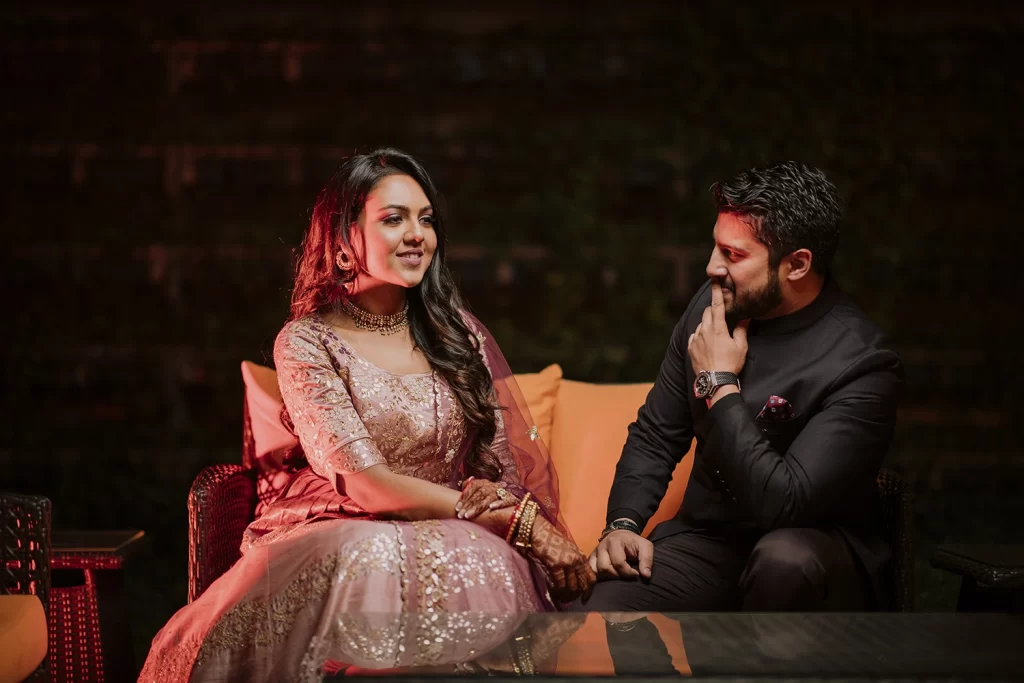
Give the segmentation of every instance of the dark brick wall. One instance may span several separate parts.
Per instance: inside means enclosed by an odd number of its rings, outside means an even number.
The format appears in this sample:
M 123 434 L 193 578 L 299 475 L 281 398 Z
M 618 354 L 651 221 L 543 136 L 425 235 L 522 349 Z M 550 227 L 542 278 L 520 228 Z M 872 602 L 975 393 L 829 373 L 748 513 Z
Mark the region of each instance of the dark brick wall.
M 264 360 L 287 310 L 290 259 L 318 189 L 344 155 L 383 143 L 421 155 L 445 194 L 453 219 L 452 261 L 474 310 L 490 325 L 519 372 L 559 361 L 570 378 L 597 381 L 649 381 L 655 373 L 669 333 L 702 275 L 714 219 L 706 188 L 752 163 L 799 157 L 828 171 L 849 205 L 838 269 L 845 287 L 890 331 L 906 359 L 910 386 L 890 464 L 908 473 L 918 497 L 921 606 L 949 609 L 956 587 L 922 560 L 943 539 L 1018 540 L 1024 465 L 1017 442 L 1011 393 L 1020 377 L 1018 180 L 1021 176 L 1021 79 L 1010 66 L 1024 35 L 1022 13 L 1013 6 L 937 4 L 925 13 L 873 3 L 842 6 L 692 3 L 628 3 L 584 13 L 539 2 L 483 10 L 456 3 L 404 3 L 339 10 L 332 4 L 269 8 L 127 10 L 73 5 L 2 11 L 3 129 L 3 430 L 0 436 L 0 487 L 51 495 L 60 527 L 145 527 L 151 543 L 130 574 L 140 649 L 185 597 L 185 497 L 193 476 L 208 463 L 238 461 L 240 426 L 240 359 Z

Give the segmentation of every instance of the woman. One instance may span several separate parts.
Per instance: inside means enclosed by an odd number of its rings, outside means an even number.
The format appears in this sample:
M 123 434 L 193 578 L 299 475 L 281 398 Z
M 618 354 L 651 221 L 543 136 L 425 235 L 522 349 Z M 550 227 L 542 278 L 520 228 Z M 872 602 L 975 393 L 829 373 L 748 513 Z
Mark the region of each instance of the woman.
M 140 680 L 300 680 L 354 661 L 388 662 L 393 666 L 458 663 L 503 641 L 515 620 L 451 617 L 465 613 L 507 614 L 550 609 L 587 591 L 596 577 L 558 518 L 556 477 L 504 359 L 482 324 L 465 312 L 444 261 L 444 222 L 433 183 L 416 159 L 393 149 L 383 149 L 347 160 L 319 196 L 297 266 L 290 319 L 276 340 L 274 355 L 283 399 L 302 448 L 296 471 L 285 490 L 245 532 L 242 559 L 194 602 L 177 613 L 155 638 Z M 366 619 L 370 613 L 410 614 L 409 618 Z

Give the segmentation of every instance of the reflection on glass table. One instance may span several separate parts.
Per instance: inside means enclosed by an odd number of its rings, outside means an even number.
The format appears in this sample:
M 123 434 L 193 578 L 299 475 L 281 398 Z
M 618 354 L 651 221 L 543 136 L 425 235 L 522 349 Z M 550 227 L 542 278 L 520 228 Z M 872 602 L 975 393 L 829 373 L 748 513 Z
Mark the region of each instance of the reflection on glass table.
M 323 673 L 329 676 L 388 672 L 426 675 L 449 674 L 492 674 L 529 675 L 555 672 L 559 650 L 585 623 L 586 615 L 446 613 L 406 613 L 402 614 L 349 614 L 338 617 L 318 644 L 315 660 L 324 662 Z
M 1005 614 L 896 613 L 828 614 L 563 614 L 503 615 L 425 613 L 397 615 L 347 615 L 335 621 L 313 655 L 327 679 L 363 675 L 406 677 L 426 676 L 541 675 L 560 677 L 628 676 L 785 676 L 1016 678 L 1024 674 L 1024 617 Z

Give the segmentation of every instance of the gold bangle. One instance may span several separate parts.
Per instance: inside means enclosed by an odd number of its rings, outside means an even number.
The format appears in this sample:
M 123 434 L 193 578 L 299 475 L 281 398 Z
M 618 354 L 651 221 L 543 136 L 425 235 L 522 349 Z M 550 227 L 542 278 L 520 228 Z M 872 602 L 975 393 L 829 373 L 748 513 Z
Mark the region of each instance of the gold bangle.
M 522 514 L 517 525 L 516 531 L 513 538 L 517 540 L 522 533 L 523 527 L 530 515 L 532 510 L 537 506 L 537 503 L 524 497 Z
M 539 509 L 539 505 L 535 502 L 531 502 L 526 510 L 520 523 L 514 545 L 520 553 L 525 555 L 532 546 L 532 531 Z
M 532 513 L 529 522 L 529 527 L 525 536 L 525 546 L 527 550 L 532 548 L 532 532 L 535 527 L 535 524 L 539 513 L 540 505 L 534 501 L 532 505 Z
M 539 511 L 539 505 L 534 501 L 532 502 L 531 515 L 529 521 L 529 525 L 524 534 L 524 546 L 528 551 L 532 546 L 532 534 Z
M 524 528 L 528 523 L 531 507 L 528 505 L 524 506 L 524 507 L 522 516 L 516 529 L 516 532 L 510 542 L 512 546 L 518 550 L 521 549 L 521 544 Z
M 516 507 L 514 515 L 506 535 L 506 542 L 510 544 L 518 529 L 523 512 L 530 498 L 531 495 L 528 491 L 520 502 Z

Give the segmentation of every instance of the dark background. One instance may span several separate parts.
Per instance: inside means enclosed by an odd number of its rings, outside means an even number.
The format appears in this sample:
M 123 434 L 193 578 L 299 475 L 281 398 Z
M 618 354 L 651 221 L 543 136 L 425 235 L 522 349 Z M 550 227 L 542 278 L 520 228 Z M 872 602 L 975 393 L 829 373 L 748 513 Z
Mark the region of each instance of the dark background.
M 707 187 L 751 165 L 794 158 L 819 166 L 834 180 L 848 206 L 837 268 L 839 281 L 892 336 L 905 361 L 910 385 L 888 465 L 907 474 L 917 498 L 918 608 L 952 610 L 957 583 L 926 564 L 934 544 L 946 541 L 1021 541 L 1023 462 L 1015 435 L 1020 326 L 1022 79 L 1012 65 L 1024 40 L 1024 13 L 1013 5 L 944 3 L 904 10 L 884 3 L 624 3 L 583 12 L 549 2 L 508 5 L 402 2 L 359 7 L 301 2 L 286 9 L 251 4 L 204 10 L 167 2 L 149 10 L 51 5 L 1 10 L 3 71 L 2 430 L 0 434 L 0 489 L 47 494 L 53 501 L 56 528 L 145 528 L 149 544 L 127 569 L 139 662 L 156 630 L 186 600 L 186 492 L 202 466 L 240 460 L 242 359 L 268 362 L 273 338 L 287 315 L 290 263 L 317 192 L 344 155 L 388 143 L 421 157 L 448 200 L 452 264 L 470 304 L 496 335 L 516 372 L 558 362 L 569 379 L 609 382 L 652 381 L 673 326 L 704 274 L 714 216 Z

